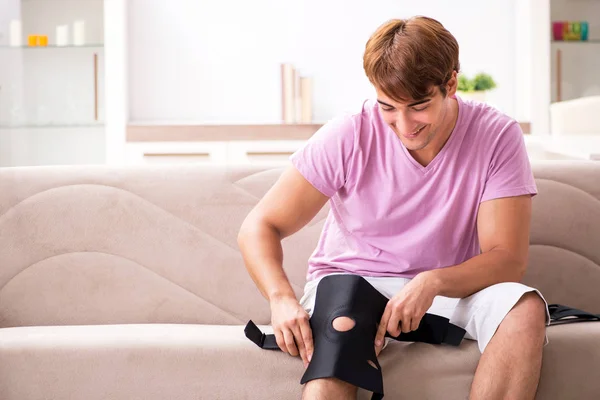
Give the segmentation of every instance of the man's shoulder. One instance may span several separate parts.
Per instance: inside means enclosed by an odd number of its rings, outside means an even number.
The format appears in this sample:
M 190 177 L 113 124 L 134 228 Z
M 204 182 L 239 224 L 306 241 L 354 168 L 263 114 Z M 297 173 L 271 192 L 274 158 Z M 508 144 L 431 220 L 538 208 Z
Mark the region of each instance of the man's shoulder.
M 365 99 L 354 106 L 344 110 L 337 115 L 334 119 L 340 119 L 353 120 L 357 125 L 362 121 L 375 121 L 380 119 L 379 110 L 376 100 L 372 99 Z
M 381 128 L 383 121 L 382 121 L 376 101 L 372 99 L 367 99 L 353 107 L 345 110 L 338 113 L 332 118 L 325 123 L 321 130 L 329 131 L 333 131 L 339 134 L 346 136 L 350 135 L 355 137 L 364 136 L 365 132 L 370 132 L 377 131 Z
M 478 140 L 490 144 L 498 140 L 509 132 L 517 130 L 520 132 L 520 126 L 516 120 L 505 113 L 492 106 L 487 103 L 460 99 L 464 108 L 465 119 L 464 120 L 468 134 L 472 140 Z

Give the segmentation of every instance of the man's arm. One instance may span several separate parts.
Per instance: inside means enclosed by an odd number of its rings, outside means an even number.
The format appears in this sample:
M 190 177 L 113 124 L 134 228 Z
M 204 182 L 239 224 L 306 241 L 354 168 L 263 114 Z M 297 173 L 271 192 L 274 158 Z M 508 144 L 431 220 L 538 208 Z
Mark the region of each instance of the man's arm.
M 329 198 L 316 189 L 293 167 L 289 167 L 249 214 L 241 226 L 238 236 L 238 241 L 248 272 L 262 294 L 269 301 L 281 297 L 287 297 L 296 298 L 282 267 L 283 255 L 281 240 L 303 228 L 321 209 L 325 205 Z
M 271 309 L 271 320 L 277 343 L 281 350 L 295 356 L 299 353 L 306 367 L 310 361 L 313 350 L 312 334 L 308 320 L 308 315 L 299 303 L 282 266 L 283 260 L 282 239 L 293 234 L 307 224 L 327 202 L 328 197 L 315 188 L 293 167 L 289 167 L 249 214 L 242 225 L 238 237 L 238 241 L 248 272 L 265 298 L 269 301 Z
M 531 195 L 520 196 L 495 199 L 481 203 L 477 219 L 478 236 L 482 253 L 458 265 L 426 272 L 428 280 L 435 288 L 437 294 L 445 297 L 462 298 L 467 297 L 491 285 L 503 282 L 520 282 L 525 272 L 528 260 L 530 220 L 531 220 Z

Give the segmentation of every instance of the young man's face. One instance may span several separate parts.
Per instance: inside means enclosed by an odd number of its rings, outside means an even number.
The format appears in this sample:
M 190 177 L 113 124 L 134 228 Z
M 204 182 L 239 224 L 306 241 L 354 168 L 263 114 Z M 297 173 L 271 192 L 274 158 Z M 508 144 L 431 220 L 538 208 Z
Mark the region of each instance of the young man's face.
M 448 124 L 448 113 L 451 99 L 449 97 L 454 95 L 455 90 L 452 86 L 453 82 L 449 82 L 447 95 L 445 97 L 437 86 L 430 96 L 418 101 L 409 101 L 402 103 L 396 102 L 388 97 L 377 88 L 376 89 L 378 102 L 382 117 L 385 121 L 393 130 L 408 150 L 417 151 L 424 149 L 436 138 L 439 131 L 444 129 Z

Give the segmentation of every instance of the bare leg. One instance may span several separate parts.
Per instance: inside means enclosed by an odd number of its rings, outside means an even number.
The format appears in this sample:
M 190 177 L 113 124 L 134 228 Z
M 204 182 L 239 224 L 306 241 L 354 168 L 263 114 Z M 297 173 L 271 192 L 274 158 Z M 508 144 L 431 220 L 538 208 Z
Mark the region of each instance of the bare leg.
M 326 378 L 324 379 L 317 379 L 306 383 L 303 393 L 302 400 L 343 400 L 356 399 L 357 393 L 357 388 L 350 384 L 335 378 Z
M 472 385 L 470 399 L 483 399 L 487 400 L 502 399 L 518 400 L 535 398 L 541 371 L 543 346 L 545 338 L 545 325 L 546 317 L 544 301 L 534 292 L 526 293 L 507 315 L 486 347 L 478 365 Z

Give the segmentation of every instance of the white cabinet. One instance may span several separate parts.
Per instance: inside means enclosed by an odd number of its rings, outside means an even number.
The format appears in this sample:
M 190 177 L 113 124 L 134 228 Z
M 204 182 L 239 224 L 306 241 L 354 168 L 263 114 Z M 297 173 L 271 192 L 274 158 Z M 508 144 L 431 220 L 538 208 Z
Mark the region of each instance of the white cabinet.
M 105 162 L 105 89 L 104 18 L 104 0 L 73 1 L 69 0 L 1 0 L 0 5 L 0 167 L 69 164 L 100 164 Z
M 209 141 L 203 142 L 130 142 L 126 144 L 126 164 L 184 163 L 204 163 L 214 165 L 224 164 L 235 165 L 247 164 L 262 165 L 288 164 L 290 156 L 306 142 L 301 140 L 273 140 L 271 141 L 238 141 L 216 142 Z
M 0 128 L 0 167 L 32 166 L 49 165 L 68 165 L 105 164 L 104 127 L 80 127 L 40 128 L 32 127 L 30 128 Z
M 24 128 L 101 127 L 104 123 L 104 87 L 103 0 L 72 1 L 58 0 L 3 0 L 0 5 L 0 128 Z M 59 38 L 57 33 L 63 29 L 65 34 Z
M 282 140 L 276 141 L 234 141 L 228 142 L 228 159 L 230 164 L 263 164 L 267 165 L 280 164 L 285 164 L 289 162 L 289 157 L 305 143 L 306 141 Z
M 227 162 L 227 142 L 137 142 L 126 144 L 126 164 L 181 163 L 192 162 L 197 163 L 223 164 Z

